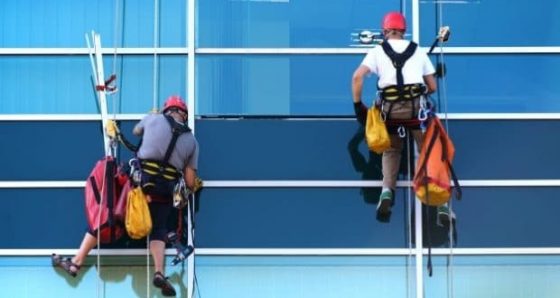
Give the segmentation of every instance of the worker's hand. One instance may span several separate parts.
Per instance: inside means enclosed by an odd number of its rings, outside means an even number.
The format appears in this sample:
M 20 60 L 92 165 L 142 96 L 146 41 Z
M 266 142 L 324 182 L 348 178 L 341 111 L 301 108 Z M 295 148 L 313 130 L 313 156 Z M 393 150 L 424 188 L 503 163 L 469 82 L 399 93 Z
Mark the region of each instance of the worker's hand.
M 198 176 L 197 178 L 196 176 L 194 185 L 193 190 L 193 192 L 197 192 L 199 190 L 203 187 L 203 182 Z
M 113 139 L 117 138 L 117 137 L 120 132 L 114 120 L 108 120 L 106 126 L 106 132 L 109 137 Z
M 445 42 L 448 41 L 450 34 L 450 27 L 448 26 L 442 26 L 444 27 L 440 27 L 438 34 L 438 38 L 441 42 Z

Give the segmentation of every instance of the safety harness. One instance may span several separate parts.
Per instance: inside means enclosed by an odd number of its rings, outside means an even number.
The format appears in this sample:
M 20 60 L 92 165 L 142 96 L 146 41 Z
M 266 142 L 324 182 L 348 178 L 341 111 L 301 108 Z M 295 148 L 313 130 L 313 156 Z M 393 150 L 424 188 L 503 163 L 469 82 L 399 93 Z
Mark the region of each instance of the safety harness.
M 402 70 L 406 62 L 415 52 L 418 46 L 416 43 L 411 41 L 403 53 L 396 53 L 389 43 L 386 41 L 381 44 L 384 53 L 390 58 L 392 63 L 396 70 L 396 74 L 397 84 L 380 89 L 378 93 L 381 100 L 381 106 L 388 104 L 389 106 L 387 110 L 384 114 L 385 120 L 389 133 L 396 134 L 403 136 L 404 128 L 415 129 L 419 129 L 421 124 L 427 117 L 426 111 L 427 111 L 426 103 L 420 105 L 417 118 L 414 106 L 413 106 L 410 119 L 402 119 L 394 120 L 389 117 L 395 103 L 400 103 L 406 101 L 410 101 L 412 106 L 414 104 L 413 100 L 425 94 L 427 88 L 422 84 L 404 84 L 404 80 Z
M 172 194 L 176 183 L 182 176 L 182 172 L 169 163 L 169 160 L 174 149 L 177 141 L 180 135 L 192 131 L 187 125 L 182 125 L 178 123 L 169 115 L 164 115 L 170 126 L 173 134 L 170 142 L 166 150 L 163 160 L 139 159 L 139 165 L 142 172 L 140 184 L 146 194 L 150 194 L 164 196 L 168 196 Z

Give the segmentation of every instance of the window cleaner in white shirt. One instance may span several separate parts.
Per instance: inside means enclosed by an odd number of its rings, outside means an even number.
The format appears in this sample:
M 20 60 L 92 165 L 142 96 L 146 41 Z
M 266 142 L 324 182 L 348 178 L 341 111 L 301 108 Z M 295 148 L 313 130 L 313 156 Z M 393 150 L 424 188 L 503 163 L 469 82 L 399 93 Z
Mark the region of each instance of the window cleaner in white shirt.
M 355 111 L 359 122 L 365 124 L 367 108 L 362 102 L 362 93 L 364 77 L 372 73 L 378 77 L 377 86 L 379 90 L 379 98 L 376 103 L 380 106 L 383 115 L 390 135 L 391 147 L 384 152 L 382 158 L 383 188 L 377 206 L 377 214 L 381 217 L 388 217 L 391 213 L 391 208 L 394 202 L 394 191 L 399 170 L 404 138 L 408 129 L 420 149 L 423 137 L 420 125 L 422 114 L 422 109 L 427 103 L 424 95 L 436 91 L 437 85 L 434 75 L 436 70 L 425 52 L 417 50 L 417 43 L 403 39 L 406 28 L 406 22 L 404 16 L 398 12 L 389 12 L 383 17 L 382 24 L 383 34 L 385 38 L 381 45 L 370 50 L 353 74 L 352 83 L 352 93 Z M 446 205 L 437 209 L 441 221 L 450 221 L 449 212 Z

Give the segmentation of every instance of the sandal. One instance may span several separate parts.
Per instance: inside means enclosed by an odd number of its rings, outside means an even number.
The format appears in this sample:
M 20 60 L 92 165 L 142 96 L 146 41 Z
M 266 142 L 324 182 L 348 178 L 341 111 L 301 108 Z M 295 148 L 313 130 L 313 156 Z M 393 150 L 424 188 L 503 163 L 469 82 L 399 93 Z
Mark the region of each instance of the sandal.
M 155 272 L 153 280 L 153 284 L 155 287 L 160 288 L 163 296 L 176 296 L 176 292 L 172 285 L 169 283 L 168 278 L 164 276 L 161 272 L 157 271 L 159 272 Z
M 61 256 L 56 254 L 52 254 L 52 260 L 53 266 L 57 267 L 57 266 L 62 268 L 65 271 L 72 277 L 76 277 L 80 269 L 80 265 L 78 265 L 72 262 L 71 258 L 64 258 Z

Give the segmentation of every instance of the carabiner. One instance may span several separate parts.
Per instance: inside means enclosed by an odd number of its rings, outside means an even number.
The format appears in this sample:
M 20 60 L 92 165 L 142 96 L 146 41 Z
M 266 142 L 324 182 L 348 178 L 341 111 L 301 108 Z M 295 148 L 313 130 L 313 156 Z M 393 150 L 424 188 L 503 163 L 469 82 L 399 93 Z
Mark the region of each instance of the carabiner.
M 400 138 L 405 138 L 406 136 L 406 129 L 402 125 L 398 127 L 397 131 Z
M 380 107 L 380 116 L 382 121 L 385 122 L 386 122 L 387 116 L 387 115 L 384 111 L 384 107 L 383 109 L 384 104 L 382 103 Z
M 418 120 L 420 120 L 422 122 L 426 120 L 427 120 L 428 116 L 428 111 L 426 109 L 422 108 L 420 108 L 418 114 Z

